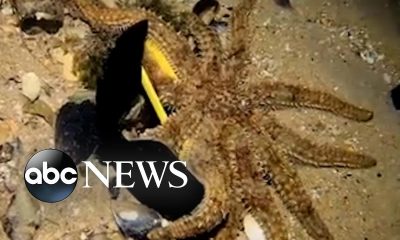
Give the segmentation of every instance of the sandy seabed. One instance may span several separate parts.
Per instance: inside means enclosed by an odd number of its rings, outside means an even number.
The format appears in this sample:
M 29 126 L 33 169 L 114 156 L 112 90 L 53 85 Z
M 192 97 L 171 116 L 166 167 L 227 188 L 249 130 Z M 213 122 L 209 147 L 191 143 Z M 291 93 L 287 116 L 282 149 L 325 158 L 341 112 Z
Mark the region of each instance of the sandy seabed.
M 363 170 L 299 168 L 299 173 L 319 212 L 336 239 L 363 240 L 395 240 L 400 238 L 400 112 L 394 110 L 389 97 L 389 90 L 400 83 L 400 1 L 359 0 L 335 1 L 302 0 L 293 2 L 294 10 L 290 11 L 279 8 L 270 1 L 261 2 L 252 18 L 254 31 L 252 79 L 248 81 L 283 81 L 310 86 L 333 93 L 350 102 L 375 111 L 374 119 L 368 123 L 355 123 L 324 113 L 312 111 L 288 111 L 277 114 L 282 123 L 305 136 L 341 146 L 351 146 L 378 159 L 378 166 Z M 68 21 L 63 32 L 50 36 L 43 34 L 33 36 L 24 35 L 16 26 L 16 17 L 3 6 L 0 16 L 0 118 L 12 121 L 18 126 L 18 134 L 23 150 L 9 162 L 0 164 L 0 205 L 9 207 L 0 207 L 0 219 L 7 217 L 16 221 L 2 221 L 3 231 L 0 225 L 0 239 L 60 239 L 120 239 L 109 208 L 108 191 L 101 186 L 88 190 L 77 189 L 68 200 L 55 204 L 43 204 L 31 198 L 24 185 L 21 176 L 27 157 L 38 150 L 53 146 L 53 129 L 43 119 L 23 113 L 23 98 L 21 94 L 21 78 L 32 72 L 50 86 L 49 94 L 40 95 L 54 109 L 58 109 L 79 86 L 78 82 L 66 78 L 63 72 L 64 57 L 60 52 L 63 36 L 88 31 L 75 21 Z M 291 239 L 309 239 L 297 221 L 283 210 L 289 226 Z M 6 234 L 11 224 L 14 232 L 11 236 Z M 225 1 L 224 6 L 234 6 L 233 2 Z

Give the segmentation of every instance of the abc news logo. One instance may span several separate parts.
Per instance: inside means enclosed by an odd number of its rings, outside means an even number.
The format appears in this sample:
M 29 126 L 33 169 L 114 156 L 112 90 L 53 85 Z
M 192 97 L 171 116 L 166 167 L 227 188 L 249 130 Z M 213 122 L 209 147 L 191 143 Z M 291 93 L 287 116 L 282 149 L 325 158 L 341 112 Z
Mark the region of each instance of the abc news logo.
M 24 175 L 26 187 L 33 196 L 39 200 L 50 203 L 58 202 L 67 198 L 74 190 L 78 181 L 78 175 L 77 168 L 73 160 L 65 153 L 59 150 L 53 149 L 46 149 L 35 154 L 28 162 L 26 166 Z M 110 179 L 110 167 L 114 167 L 115 171 L 115 184 L 112 188 L 133 188 L 137 181 L 134 181 L 134 175 L 139 175 L 143 186 L 141 187 L 156 189 L 160 188 L 167 169 L 176 178 L 174 181 L 167 181 L 168 188 L 183 188 L 188 184 L 188 179 L 184 171 L 182 171 L 182 166 L 186 168 L 186 162 L 182 161 L 104 161 L 107 172 L 103 175 L 99 169 L 91 162 L 87 161 L 83 161 L 85 168 L 85 184 L 82 188 L 91 188 L 89 171 L 109 189 Z

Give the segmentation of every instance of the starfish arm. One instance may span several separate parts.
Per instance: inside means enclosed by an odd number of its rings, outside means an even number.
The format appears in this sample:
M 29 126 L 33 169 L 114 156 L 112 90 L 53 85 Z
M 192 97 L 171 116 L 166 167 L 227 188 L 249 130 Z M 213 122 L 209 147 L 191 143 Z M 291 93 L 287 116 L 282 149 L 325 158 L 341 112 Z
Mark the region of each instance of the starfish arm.
M 255 206 L 251 213 L 251 214 L 255 219 L 262 229 L 266 239 L 277 240 L 281 240 L 288 239 L 288 234 L 286 230 L 286 226 L 270 191 L 263 183 L 263 185 L 257 184 L 260 185 L 253 188 L 251 199 L 251 205 Z
M 153 43 L 156 48 L 161 51 L 176 75 L 179 81 L 187 82 L 194 73 L 195 56 L 186 38 L 176 33 L 175 29 L 156 14 L 150 11 L 136 7 L 127 9 L 109 8 L 100 4 L 93 4 L 93 1 L 83 0 L 68 0 L 67 5 L 73 15 L 88 23 L 92 29 L 96 31 L 109 33 L 118 35 L 128 28 L 142 21 L 148 21 L 148 31 L 147 40 Z M 146 59 L 149 54 L 145 54 Z
M 175 134 L 179 132 L 180 128 L 176 128 L 175 124 L 173 124 L 169 121 L 164 125 L 162 125 L 152 129 L 148 129 L 143 133 L 140 135 L 140 139 L 149 139 L 153 140 L 160 141 L 170 148 L 176 155 L 179 151 L 180 145 L 179 146 L 180 142 L 181 139 L 175 138 Z
M 250 119 L 250 124 L 258 137 L 249 143 L 251 155 L 251 164 L 256 174 L 256 178 L 263 179 L 271 185 L 279 196 L 284 205 L 299 221 L 306 230 L 309 235 L 315 239 L 322 240 L 334 239 L 325 224 L 321 219 L 319 215 L 312 205 L 312 201 L 311 200 L 302 187 L 301 181 L 294 170 L 284 161 L 287 156 L 283 154 L 282 150 L 273 144 L 273 140 L 267 133 L 266 129 L 259 125 L 258 115 L 256 115 Z
M 250 98 L 252 103 L 252 107 L 261 107 L 259 106 L 269 107 L 273 106 L 291 108 L 308 108 L 320 110 L 333 113 L 333 114 L 356 121 L 368 121 L 373 118 L 373 113 L 370 111 L 356 106 L 346 102 L 328 93 L 312 90 L 306 87 L 290 85 L 282 83 L 269 83 L 265 82 L 254 87 L 243 89 Z
M 73 62 L 72 71 L 84 85 L 87 88 L 91 89 L 95 89 L 96 85 L 96 81 L 99 77 L 103 75 L 104 70 L 102 69 L 104 60 L 108 50 L 112 44 L 112 40 L 105 40 L 94 35 L 89 35 L 86 42 L 83 47 L 79 48 L 75 53 L 73 57 Z
M 376 160 L 371 157 L 361 154 L 354 152 L 332 147 L 328 145 L 317 146 L 309 142 L 302 142 L 303 146 L 297 145 L 296 147 L 292 147 L 287 153 L 289 156 L 297 162 L 304 165 L 311 165 L 317 167 L 333 167 L 356 168 L 368 168 L 376 165 Z
M 309 235 L 315 239 L 322 240 L 331 240 L 333 237 L 315 209 L 312 205 L 312 202 L 310 198 L 302 187 L 301 181 L 294 170 L 280 159 L 288 157 L 278 151 L 274 152 L 270 148 L 270 157 L 267 161 L 263 161 L 263 165 L 259 170 L 264 177 L 271 177 L 272 185 L 285 206 L 299 221 L 306 230 Z
M 218 232 L 214 239 L 217 240 L 229 240 L 236 239 L 240 236 L 240 232 L 241 232 L 239 227 L 231 225 L 228 225 L 226 226 Z
M 249 60 L 249 47 L 251 39 L 254 34 L 251 27 L 251 24 L 249 24 L 249 19 L 251 12 L 254 8 L 257 1 L 255 0 L 241 0 L 235 8 L 232 17 L 231 22 L 230 39 L 231 37 L 230 49 L 228 49 L 227 58 L 234 58 L 234 64 L 235 70 L 240 70 L 244 68 Z
M 199 49 L 200 57 L 201 61 L 200 64 L 203 68 L 203 70 L 208 72 L 213 71 L 217 73 L 221 70 L 222 60 L 221 58 L 222 54 L 222 47 L 220 39 L 217 33 L 203 22 L 200 17 L 192 13 L 183 13 L 182 15 L 187 26 L 185 27 L 184 31 L 188 31 L 195 39 L 196 44 Z
M 228 219 L 224 227 L 220 230 L 219 230 L 214 239 L 217 240 L 228 240 L 237 239 L 243 231 L 243 223 L 242 225 L 243 218 L 238 216 L 234 212 L 239 210 L 241 208 L 238 206 L 236 206 L 235 211 L 231 211 L 228 217 Z
M 158 239 L 162 240 L 169 239 L 183 239 L 201 234 L 210 230 L 217 226 L 225 218 L 226 212 L 226 203 L 227 199 L 225 197 L 224 190 L 220 187 L 224 184 L 216 174 L 211 174 L 211 172 L 207 178 L 212 179 L 212 183 L 205 184 L 205 197 L 197 208 L 190 215 L 184 216 L 172 222 L 168 225 L 164 227 L 153 229 L 148 235 L 148 239 L 153 240 Z
M 281 240 L 288 239 L 288 235 L 285 229 L 285 225 L 281 215 L 270 191 L 261 179 L 257 179 L 257 173 L 252 164 L 253 158 L 259 149 L 254 144 L 254 139 L 252 135 L 246 134 L 246 136 L 240 138 L 245 147 L 237 147 L 235 155 L 239 162 L 236 167 L 237 171 L 240 175 L 243 199 L 241 201 L 244 205 L 243 207 L 249 211 L 249 212 L 255 219 L 260 226 L 266 239 L 273 239 L 271 240 L 279 239 Z
M 198 111 L 193 111 L 186 109 L 182 109 L 179 114 L 171 114 L 163 125 L 160 125 L 152 129 L 148 129 L 140 135 L 140 139 L 150 139 L 157 140 L 162 142 L 173 150 L 181 159 L 182 151 L 184 151 L 184 143 L 187 143 L 193 136 L 197 134 L 197 128 L 202 120 L 202 113 Z
M 369 156 L 354 152 L 330 146 L 326 144 L 322 145 L 315 144 L 306 139 L 301 137 L 291 130 L 280 125 L 271 117 L 262 123 L 268 128 L 268 132 L 271 137 L 281 148 L 285 149 L 285 151 L 292 159 L 301 164 L 310 165 L 317 167 L 335 167 L 358 168 L 368 168 L 376 165 L 376 160 Z
M 202 122 L 195 127 L 183 129 L 192 133 L 185 137 L 177 139 L 177 136 L 172 137 L 178 140 L 179 149 L 176 149 L 179 154 L 179 159 L 186 161 L 188 168 L 204 186 L 205 192 L 202 202 L 199 205 L 190 215 L 183 216 L 172 222 L 167 226 L 152 230 L 148 235 L 149 240 L 162 239 L 183 239 L 189 237 L 195 236 L 210 230 L 222 222 L 226 215 L 229 209 L 225 173 L 222 168 L 221 161 L 212 161 L 215 160 L 220 160 L 221 156 L 218 151 L 214 133 L 216 126 L 212 120 L 207 118 L 201 118 Z M 171 123 L 166 122 L 167 126 Z M 180 132 L 181 137 L 184 134 Z M 191 125 L 195 122 L 191 121 Z

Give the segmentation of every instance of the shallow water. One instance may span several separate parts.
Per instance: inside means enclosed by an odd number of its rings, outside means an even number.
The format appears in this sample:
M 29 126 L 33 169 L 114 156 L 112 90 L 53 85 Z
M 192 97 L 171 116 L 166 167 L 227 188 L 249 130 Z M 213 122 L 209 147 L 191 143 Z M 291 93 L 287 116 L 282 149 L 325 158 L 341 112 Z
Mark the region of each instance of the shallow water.
M 299 168 L 299 173 L 319 212 L 336 239 L 400 240 L 400 111 L 396 112 L 390 102 L 389 91 L 400 82 L 400 3 L 396 1 L 363 0 L 353 1 L 330 1 L 304 0 L 293 2 L 294 11 L 280 9 L 270 1 L 260 2 L 252 20 L 255 33 L 251 82 L 264 81 L 283 81 L 305 85 L 334 93 L 348 101 L 374 111 L 374 119 L 369 123 L 354 123 L 323 113 L 312 111 L 287 111 L 276 114 L 280 121 L 297 132 L 312 139 L 357 149 L 378 159 L 378 166 L 363 170 Z M 78 82 L 64 79 L 63 70 L 63 56 L 58 53 L 64 36 L 73 33 L 86 33 L 87 27 L 69 19 L 63 32 L 53 36 L 39 35 L 28 37 L 21 34 L 16 26 L 15 16 L 3 11 L 0 16 L 0 117 L 15 121 L 19 127 L 18 134 L 23 145 L 22 153 L 6 164 L 0 163 L 0 169 L 8 172 L 12 168 L 23 169 L 28 156 L 37 150 L 53 146 L 53 129 L 41 119 L 22 113 L 23 99 L 20 94 L 20 77 L 31 71 L 51 86 L 51 95 L 40 95 L 55 110 L 80 86 Z M 10 235 L 14 238 L 34 235 L 36 239 L 81 238 L 107 237 L 113 239 L 121 238 L 113 221 L 107 189 L 100 185 L 90 190 L 77 189 L 70 198 L 61 203 L 52 205 L 40 203 L 26 195 L 25 188 L 17 176 L 5 172 L 0 183 L 21 188 L 17 192 L 21 203 L 15 203 L 18 210 L 5 208 L 0 210 L 0 218 L 12 212 L 24 220 L 14 226 L 18 231 Z M 309 239 L 297 221 L 283 209 L 289 226 L 291 239 Z M 11 194 L 0 190 L 0 205 L 9 206 Z M 38 222 L 39 229 L 27 228 L 23 225 L 31 221 Z M 22 211 L 22 206 L 29 206 L 36 211 Z M 0 227 L 0 239 L 8 238 Z M 228 1 L 223 3 L 228 7 L 234 4 Z

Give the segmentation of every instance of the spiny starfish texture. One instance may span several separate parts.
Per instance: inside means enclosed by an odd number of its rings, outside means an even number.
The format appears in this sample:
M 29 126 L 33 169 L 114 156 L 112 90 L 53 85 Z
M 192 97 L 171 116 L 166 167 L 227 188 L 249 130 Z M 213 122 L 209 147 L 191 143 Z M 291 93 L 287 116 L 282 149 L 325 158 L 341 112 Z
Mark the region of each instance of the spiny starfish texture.
M 180 81 L 157 87 L 161 96 L 174 104 L 177 110 L 164 125 L 146 131 L 139 137 L 161 140 L 178 154 L 180 159 L 187 161 L 188 167 L 205 186 L 205 196 L 200 205 L 190 214 L 173 221 L 167 226 L 156 228 L 148 233 L 148 239 L 184 239 L 209 231 L 224 222 L 223 228 L 215 234 L 215 239 L 235 239 L 243 229 L 243 217 L 249 213 L 257 220 L 267 239 L 288 239 L 287 228 L 273 198 L 274 191 L 284 205 L 298 220 L 313 239 L 333 239 L 332 235 L 313 206 L 291 162 L 322 167 L 366 168 L 376 165 L 376 161 L 368 156 L 326 145 L 314 144 L 279 124 L 272 116 L 270 112 L 292 108 L 310 108 L 324 111 L 355 121 L 364 122 L 372 119 L 372 112 L 347 103 L 328 93 L 311 90 L 306 87 L 277 83 L 259 83 L 255 88 L 241 83 L 246 74 L 245 69 L 249 61 L 249 39 L 243 36 L 250 36 L 249 25 L 249 16 L 257 0 L 241 0 L 233 14 L 228 49 L 223 50 L 218 35 L 196 16 L 189 13 L 182 15 L 188 31 L 194 35 L 201 50 L 201 56 L 195 56 L 185 38 L 180 36 L 162 20 L 150 12 L 140 9 L 109 9 L 81 0 L 71 0 L 70 2 L 84 20 L 97 29 L 114 30 L 120 31 L 143 20 L 149 20 L 149 37 L 158 42 L 173 65 Z
M 161 140 L 177 152 L 180 159 L 186 160 L 190 168 L 205 185 L 206 193 L 202 203 L 189 216 L 184 216 L 165 227 L 155 229 L 148 234 L 149 239 L 180 239 L 190 237 L 210 230 L 225 220 L 225 227 L 216 234 L 215 239 L 235 239 L 243 228 L 243 219 L 246 214 L 251 214 L 261 226 L 267 239 L 288 239 L 287 229 L 272 196 L 272 189 L 276 193 L 286 208 L 298 219 L 309 235 L 315 239 L 333 239 L 332 235 L 312 205 L 312 201 L 303 188 L 300 179 L 290 163 L 294 162 L 319 167 L 367 168 L 376 165 L 376 161 L 371 157 L 326 145 L 317 145 L 299 136 L 292 131 L 278 124 L 269 112 L 291 108 L 311 108 L 329 112 L 356 121 L 368 121 L 373 117 L 372 112 L 347 103 L 327 93 L 311 90 L 305 87 L 276 83 L 260 83 L 254 88 L 240 84 L 248 55 L 248 39 L 243 39 L 247 30 L 249 14 L 254 6 L 255 0 L 242 1 L 234 12 L 232 26 L 231 44 L 226 56 L 221 55 L 221 45 L 216 33 L 198 23 L 191 28 L 203 34 L 196 36 L 204 43 L 202 59 L 198 60 L 194 59 L 181 67 L 186 67 L 191 80 L 182 82 L 173 91 L 174 103 L 178 110 L 177 114 L 171 116 L 165 125 L 146 132 L 142 136 Z M 267 179 L 270 185 L 266 184 Z

